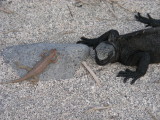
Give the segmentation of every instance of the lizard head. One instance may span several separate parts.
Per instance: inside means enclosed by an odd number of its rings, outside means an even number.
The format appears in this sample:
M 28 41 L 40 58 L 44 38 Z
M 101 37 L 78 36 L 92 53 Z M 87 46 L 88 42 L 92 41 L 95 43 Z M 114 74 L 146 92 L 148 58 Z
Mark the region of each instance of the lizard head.
M 114 44 L 110 42 L 106 41 L 104 42 L 102 42 L 96 47 L 95 52 L 95 59 L 97 64 L 100 65 L 105 65 L 109 63 L 115 62 L 117 57 L 116 58 L 117 55 L 116 48 Z
M 54 58 L 57 54 L 57 50 L 55 49 L 51 49 L 49 52 L 49 56 L 52 58 Z
M 56 53 L 56 49 L 52 49 L 48 52 L 51 54 L 55 54 Z
M 49 57 L 51 61 L 51 62 L 55 63 L 56 62 L 58 58 L 57 54 L 57 50 L 55 49 L 51 49 L 49 53 Z

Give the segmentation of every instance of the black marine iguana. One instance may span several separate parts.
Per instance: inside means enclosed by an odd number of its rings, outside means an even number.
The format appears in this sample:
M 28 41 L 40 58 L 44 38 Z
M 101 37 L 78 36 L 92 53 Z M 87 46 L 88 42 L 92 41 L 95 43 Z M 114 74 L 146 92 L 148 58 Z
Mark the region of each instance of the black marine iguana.
M 131 84 L 135 83 L 136 80 L 143 76 L 146 72 L 150 63 L 159 63 L 160 61 L 160 20 L 153 19 L 149 14 L 147 14 L 148 18 L 141 16 L 139 12 L 135 17 L 137 21 L 147 24 L 147 26 L 151 26 L 152 28 L 145 29 L 126 34 L 120 36 L 117 30 L 111 30 L 105 33 L 101 36 L 97 38 L 93 39 L 89 39 L 84 37 L 81 38 L 81 41 L 76 42 L 79 43 L 85 44 L 90 47 L 94 47 L 92 48 L 95 49 L 95 60 L 98 65 L 105 65 L 108 63 L 120 62 L 121 63 L 128 66 L 137 66 L 136 71 L 132 71 L 128 69 L 124 71 L 120 71 L 117 76 L 118 77 L 124 77 L 124 83 L 130 78 L 132 78 Z M 112 46 L 113 47 L 108 54 L 108 57 L 102 60 L 98 58 L 96 47 L 103 42 L 104 42 L 108 45 Z

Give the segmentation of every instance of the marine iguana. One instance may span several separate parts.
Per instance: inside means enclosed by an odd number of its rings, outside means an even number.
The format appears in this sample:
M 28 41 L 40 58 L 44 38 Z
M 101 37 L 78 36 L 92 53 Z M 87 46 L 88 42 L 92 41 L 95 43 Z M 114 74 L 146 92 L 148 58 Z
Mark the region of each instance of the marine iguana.
M 82 36 L 81 40 L 76 43 L 81 43 L 93 48 L 95 51 L 95 60 L 98 65 L 105 65 L 109 63 L 119 62 L 120 63 L 127 66 L 137 66 L 136 70 L 134 71 L 127 69 L 124 71 L 120 71 L 117 76 L 118 77 L 124 77 L 123 83 L 124 82 L 125 84 L 128 79 L 132 78 L 131 84 L 135 83 L 136 80 L 143 76 L 146 72 L 150 63 L 159 63 L 160 61 L 160 20 L 154 19 L 148 14 L 147 13 L 148 19 L 147 17 L 143 17 L 139 12 L 137 15 L 135 15 L 136 20 L 142 23 L 146 24 L 146 26 L 150 26 L 151 28 L 141 30 L 126 34 L 120 36 L 117 30 L 110 30 L 99 37 L 98 38 L 90 39 L 83 37 Z M 110 50 L 108 50 L 108 56 L 103 59 L 99 59 L 97 52 L 97 46 L 101 43 L 103 43 L 103 41 Z

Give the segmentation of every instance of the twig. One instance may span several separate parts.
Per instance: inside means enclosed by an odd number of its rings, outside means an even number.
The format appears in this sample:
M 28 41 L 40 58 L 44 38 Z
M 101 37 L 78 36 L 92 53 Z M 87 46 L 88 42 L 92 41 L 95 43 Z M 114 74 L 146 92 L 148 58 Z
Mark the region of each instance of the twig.
M 68 9 L 70 13 L 71 17 L 73 17 L 72 11 L 71 10 L 69 6 L 67 4 Z
M 13 29 L 14 30 L 5 31 L 7 32 L 2 32 L 3 34 L 7 34 L 11 32 L 21 32 L 19 30 Z
M 82 63 L 83 65 L 89 72 L 92 76 L 96 82 L 98 86 L 100 86 L 100 82 L 97 76 L 96 75 L 86 63 L 86 62 L 83 61 Z
M 110 106 L 106 106 L 102 107 L 95 107 L 90 109 L 86 111 L 86 113 L 98 110 L 102 110 L 110 108 L 108 107 Z
M 10 14 L 14 13 L 14 12 L 8 9 L 1 7 L 0 6 L 0 11 L 4 12 L 5 13 Z
M 113 2 L 123 9 L 128 12 L 128 11 L 132 13 L 133 13 L 133 11 L 124 7 L 120 4 L 119 4 L 117 0 L 116 2 Z
M 78 3 L 80 3 L 89 5 L 89 3 L 84 0 L 74 0 Z
M 63 35 L 67 34 L 71 34 L 76 32 L 72 30 L 70 31 L 65 31 L 62 33 Z
M 76 3 L 74 5 L 77 7 L 82 7 L 83 3 L 81 1 L 77 0 L 76 1 Z
M 160 83 L 160 80 L 156 80 L 158 81 L 154 81 L 153 83 Z
M 76 7 L 82 7 L 82 5 L 90 5 L 95 6 L 97 4 L 95 3 L 87 2 L 84 0 L 74 0 L 77 2 L 75 3 Z M 102 0 L 98 1 L 98 2 L 102 2 L 100 1 Z M 78 6 L 78 4 L 79 4 L 79 5 Z
M 113 16 L 117 19 L 117 17 L 113 8 L 112 9 L 108 3 L 110 3 L 112 5 L 111 2 L 108 2 L 104 0 L 102 1 L 105 2 L 107 6 L 109 9 L 109 10 Z M 113 7 L 114 6 L 112 6 L 112 7 Z
M 129 12 L 133 12 L 133 11 L 124 7 L 119 3 L 118 2 L 118 0 L 110 0 L 109 3 L 112 4 L 117 4 L 117 6 L 118 6 L 128 12 L 129 10 Z

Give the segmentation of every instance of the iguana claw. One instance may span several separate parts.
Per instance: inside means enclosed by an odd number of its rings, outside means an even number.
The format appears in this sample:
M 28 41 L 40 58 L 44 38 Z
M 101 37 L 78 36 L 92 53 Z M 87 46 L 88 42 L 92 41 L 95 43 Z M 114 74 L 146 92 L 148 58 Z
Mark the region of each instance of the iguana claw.
M 134 71 L 132 71 L 128 69 L 124 70 L 126 71 L 120 71 L 117 76 L 118 77 L 124 77 L 124 78 L 123 82 L 126 83 L 128 79 L 132 78 L 131 84 L 134 84 L 137 79 L 141 77 L 142 76 L 138 73 Z

